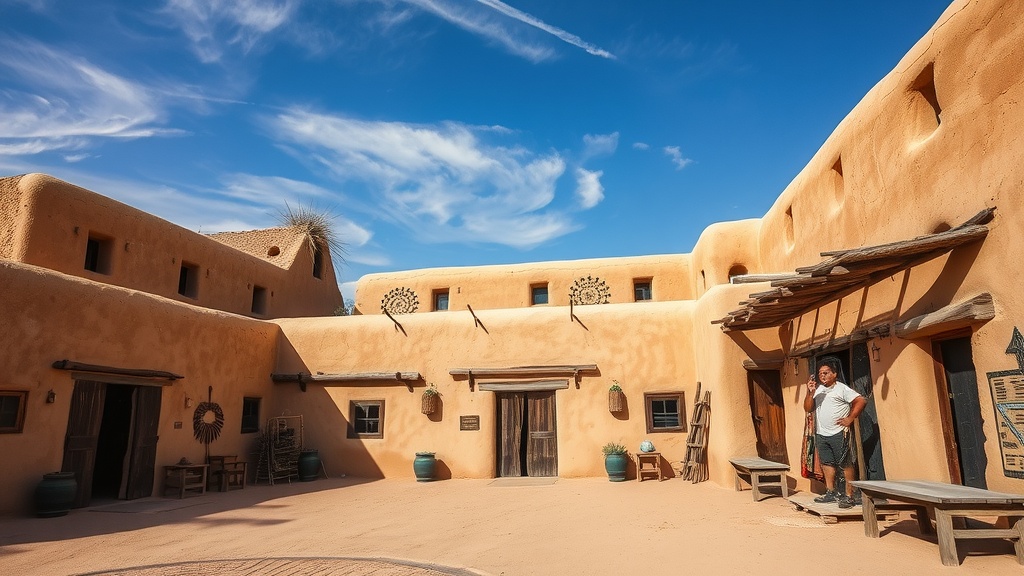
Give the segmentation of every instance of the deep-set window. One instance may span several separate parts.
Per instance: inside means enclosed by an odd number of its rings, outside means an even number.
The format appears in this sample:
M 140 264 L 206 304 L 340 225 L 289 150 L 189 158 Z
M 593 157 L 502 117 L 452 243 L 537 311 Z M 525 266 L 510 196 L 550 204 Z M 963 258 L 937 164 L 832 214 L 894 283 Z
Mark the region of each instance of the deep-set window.
M 634 293 L 635 301 L 645 301 L 652 300 L 652 296 L 651 279 L 644 279 L 642 280 L 634 280 Z
M 110 274 L 111 268 L 112 249 L 113 243 L 113 239 L 98 234 L 90 233 L 87 242 L 84 266 L 85 270 L 103 274 Z
M 22 432 L 24 422 L 25 408 L 27 397 L 27 391 L 8 391 L 0 390 L 0 433 L 18 433 Z
M 684 430 L 683 399 L 683 392 L 668 392 L 664 393 L 645 393 L 645 405 L 647 433 L 662 432 L 676 432 Z
M 313 275 L 315 278 L 322 279 L 323 259 L 323 249 L 321 248 L 314 251 L 313 256 Z
M 449 310 L 449 290 L 444 290 L 442 291 L 435 291 L 433 294 L 433 310 L 438 311 Z
M 199 268 L 197 265 L 185 262 L 182 262 L 179 276 L 178 293 L 189 298 L 197 298 L 198 294 L 198 288 Z
M 384 418 L 384 400 L 362 400 L 350 402 L 350 413 L 349 438 L 383 438 Z
M 241 433 L 251 433 L 259 431 L 259 411 L 261 399 L 254 397 L 244 397 L 243 401 L 241 423 Z
M 253 286 L 251 313 L 261 315 L 266 314 L 267 304 L 266 288 L 256 285 Z
M 531 304 L 533 305 L 548 304 L 548 284 L 542 284 L 540 285 L 535 285 L 531 286 Z

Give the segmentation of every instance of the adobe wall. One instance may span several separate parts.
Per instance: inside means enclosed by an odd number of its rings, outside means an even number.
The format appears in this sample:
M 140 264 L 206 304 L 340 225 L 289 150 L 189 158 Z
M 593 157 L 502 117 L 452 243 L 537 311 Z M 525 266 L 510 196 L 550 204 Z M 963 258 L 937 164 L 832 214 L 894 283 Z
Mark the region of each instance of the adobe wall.
M 681 461 L 685 455 L 686 433 L 646 433 L 644 392 L 683 390 L 688 421 L 698 377 L 691 345 L 691 302 L 654 302 L 643 304 L 611 304 L 574 307 L 580 322 L 570 320 L 568 306 L 477 311 L 484 328 L 476 327 L 468 310 L 438 314 L 398 314 L 401 331 L 383 314 L 317 319 L 274 320 L 284 332 L 279 372 L 333 373 L 419 371 L 424 379 L 411 393 L 402 385 L 351 384 L 345 387 L 310 384 L 304 394 L 295 383 L 275 385 L 274 404 L 279 410 L 304 415 L 307 444 L 318 448 L 329 473 L 373 477 L 413 477 L 412 461 L 416 451 L 435 451 L 451 477 L 488 478 L 495 476 L 496 414 L 495 393 L 469 389 L 468 381 L 449 376 L 449 369 L 535 365 L 598 364 L 600 375 L 583 374 L 578 390 L 571 382 L 568 389 L 556 391 L 558 474 L 564 477 L 605 475 L 601 447 L 608 442 L 620 442 L 634 453 L 643 439 L 650 439 L 668 460 Z M 351 400 L 385 400 L 384 439 L 355 440 L 345 438 Z M 421 394 L 428 382 L 436 385 L 442 400 L 441 412 L 429 417 L 421 413 Z M 608 408 L 608 387 L 618 379 L 627 397 L 627 412 L 614 415 Z M 460 431 L 460 416 L 479 415 L 479 431 Z
M 100 282 L 133 288 L 188 303 L 245 315 L 265 317 L 286 317 L 331 314 L 342 302 L 330 258 L 325 258 L 323 280 L 312 277 L 312 258 L 307 250 L 295 250 L 295 259 L 285 269 L 116 201 L 46 175 L 30 174 L 1 180 L 0 203 L 6 211 L 22 205 L 21 214 L 12 216 L 14 230 L 0 236 L 12 259 Z M 84 269 L 86 246 L 91 232 L 111 238 L 110 263 L 107 274 Z M 177 293 L 182 262 L 196 265 L 199 276 L 197 298 L 190 298 Z M 266 289 L 266 308 L 264 314 L 254 314 L 252 308 L 254 284 Z
M 276 354 L 279 329 L 275 325 L 215 311 L 197 308 L 132 290 L 101 284 L 19 263 L 0 260 L 0 318 L 5 329 L 0 330 L 0 363 L 4 374 L 0 389 L 28 391 L 23 433 L 0 434 L 0 450 L 9 464 L 0 476 L 0 513 L 30 513 L 33 491 L 44 473 L 60 470 L 74 382 L 70 372 L 51 368 L 53 361 L 67 359 L 90 364 L 169 371 L 186 377 L 163 388 L 156 461 L 155 494 L 159 494 L 162 467 L 186 457 L 193 462 L 204 462 L 204 446 L 193 437 L 192 418 L 197 403 L 208 398 L 208 386 L 213 386 L 213 398 L 224 410 L 225 422 L 220 438 L 211 447 L 211 453 L 246 455 L 253 450 L 256 434 L 239 434 L 243 396 L 263 396 L 268 392 Z M 55 391 L 55 403 L 46 404 L 47 391 Z M 186 395 L 196 402 L 186 409 Z M 174 422 L 183 422 L 181 429 L 175 429 Z
M 689 300 L 695 296 L 690 278 L 690 255 L 657 255 L 649 256 L 574 260 L 505 265 L 440 268 L 365 275 L 358 280 L 355 301 L 358 314 L 381 314 L 382 299 L 393 289 L 406 287 L 415 293 L 419 304 L 417 312 L 433 311 L 433 292 L 449 290 L 449 310 L 466 310 L 467 304 L 476 310 L 531 307 L 531 286 L 548 284 L 549 306 L 568 306 L 570 288 L 578 279 L 587 277 L 598 278 L 609 288 L 609 303 L 634 302 L 634 279 L 651 279 L 652 301 Z

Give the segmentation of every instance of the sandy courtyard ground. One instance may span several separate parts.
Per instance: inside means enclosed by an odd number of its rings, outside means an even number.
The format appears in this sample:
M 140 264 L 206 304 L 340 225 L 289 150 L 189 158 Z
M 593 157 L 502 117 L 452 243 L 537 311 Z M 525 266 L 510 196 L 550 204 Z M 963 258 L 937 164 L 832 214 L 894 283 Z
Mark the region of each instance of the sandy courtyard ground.
M 418 483 L 411 480 L 362 481 L 349 478 L 270 486 L 259 485 L 228 493 L 210 493 L 181 500 L 153 498 L 129 502 L 108 502 L 53 519 L 0 518 L 0 575 L 51 575 L 113 572 L 136 575 L 195 574 L 338 574 L 396 576 L 420 574 L 545 575 L 811 574 L 838 573 L 846 575 L 913 574 L 1002 575 L 1024 573 L 1007 541 L 972 541 L 959 544 L 961 567 L 943 567 L 933 535 L 923 537 L 907 511 L 876 540 L 864 537 L 862 521 L 843 521 L 832 526 L 776 497 L 754 503 L 749 492 L 736 492 L 711 483 L 693 484 L 680 480 L 611 483 L 604 479 L 560 479 L 530 486 L 529 479 L 464 480 Z

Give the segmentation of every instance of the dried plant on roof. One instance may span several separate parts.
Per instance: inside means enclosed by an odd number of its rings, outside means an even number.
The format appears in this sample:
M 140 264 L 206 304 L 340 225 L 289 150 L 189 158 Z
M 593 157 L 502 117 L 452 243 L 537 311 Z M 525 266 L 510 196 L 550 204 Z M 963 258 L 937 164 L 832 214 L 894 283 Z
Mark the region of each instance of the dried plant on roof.
M 279 213 L 278 218 L 282 226 L 298 230 L 305 235 L 308 247 L 312 254 L 318 254 L 323 247 L 327 247 L 331 254 L 343 262 L 346 251 L 344 243 L 338 238 L 333 228 L 333 223 L 335 216 L 330 209 L 319 209 L 309 206 L 300 205 L 293 207 L 286 203 L 284 207 Z

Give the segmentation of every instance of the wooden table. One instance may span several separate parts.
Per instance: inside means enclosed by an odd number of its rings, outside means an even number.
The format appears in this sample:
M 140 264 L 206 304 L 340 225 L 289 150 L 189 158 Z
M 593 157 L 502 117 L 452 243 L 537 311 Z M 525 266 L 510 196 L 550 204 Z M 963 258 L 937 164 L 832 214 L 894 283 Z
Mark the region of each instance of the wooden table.
M 637 479 L 638 483 L 647 477 L 655 478 L 660 482 L 663 478 L 662 473 L 660 452 L 636 452 Z
M 923 533 L 931 532 L 931 526 L 925 508 L 933 508 L 935 516 L 937 537 L 942 564 L 949 566 L 960 565 L 956 549 L 956 540 L 992 538 L 1013 539 L 1017 562 L 1024 565 L 1024 495 L 1003 493 L 965 486 L 927 481 L 854 481 L 853 485 L 860 489 L 863 495 L 863 513 L 866 537 L 879 538 L 876 510 L 901 509 L 913 508 L 918 510 L 918 521 Z M 953 517 L 994 516 L 1007 517 L 1010 529 L 953 529 Z M 906 503 L 898 504 L 877 501 L 891 499 Z
M 754 457 L 755 458 L 739 458 L 729 459 L 736 470 L 735 487 L 738 492 L 742 490 L 741 480 L 743 475 L 749 476 L 754 502 L 762 500 L 761 487 L 780 487 L 782 498 L 788 498 L 788 488 L 786 472 L 790 470 L 789 465 Z M 778 477 L 778 481 L 765 480 L 765 477 Z
M 175 465 L 164 466 L 164 494 L 169 489 L 176 490 L 178 498 L 184 498 L 186 491 L 197 491 L 200 495 L 205 494 L 207 483 L 207 476 L 208 464 L 177 464 Z

